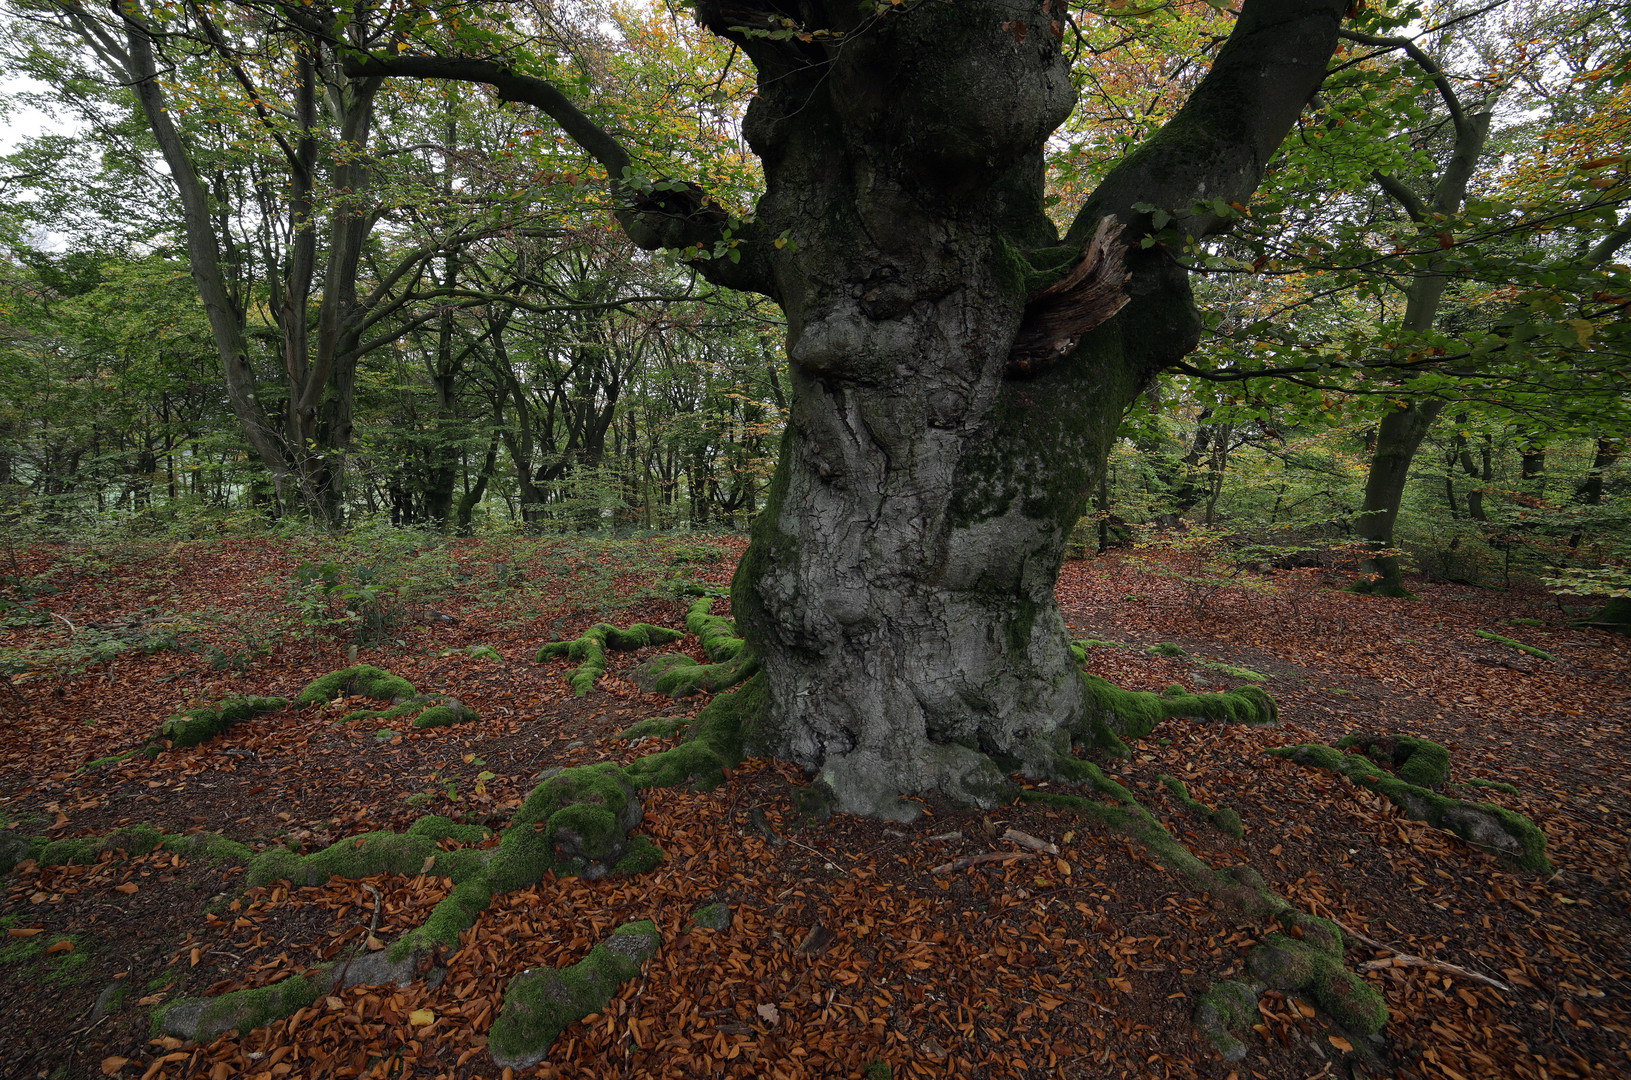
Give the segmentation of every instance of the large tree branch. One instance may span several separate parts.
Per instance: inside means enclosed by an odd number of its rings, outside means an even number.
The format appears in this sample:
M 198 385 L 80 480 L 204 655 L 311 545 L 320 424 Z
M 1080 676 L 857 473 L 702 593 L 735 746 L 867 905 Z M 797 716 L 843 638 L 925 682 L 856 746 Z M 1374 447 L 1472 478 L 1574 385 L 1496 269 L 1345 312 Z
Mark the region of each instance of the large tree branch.
M 1406 53 L 1433 82 L 1450 115 L 1460 137 L 1466 137 L 1469 122 L 1464 109 L 1448 77 L 1435 60 L 1410 39 L 1376 36 L 1350 30 L 1342 30 L 1339 36 L 1344 40 L 1388 51 L 1400 50 Z
M 734 219 L 701 188 L 689 182 L 658 181 L 659 190 L 635 185 L 635 160 L 615 137 L 603 129 L 549 81 L 517 72 L 492 60 L 413 55 L 386 56 L 350 53 L 343 64 L 348 75 L 390 76 L 471 82 L 492 86 L 501 100 L 531 105 L 555 121 L 563 132 L 603 166 L 622 207 L 616 211 L 617 221 L 635 244 L 644 249 L 690 249 L 697 253 L 687 260 L 700 274 L 719 285 L 770 295 L 773 283 L 762 250 L 766 242 L 754 226 Z M 735 258 L 714 258 L 716 245 L 734 241 Z

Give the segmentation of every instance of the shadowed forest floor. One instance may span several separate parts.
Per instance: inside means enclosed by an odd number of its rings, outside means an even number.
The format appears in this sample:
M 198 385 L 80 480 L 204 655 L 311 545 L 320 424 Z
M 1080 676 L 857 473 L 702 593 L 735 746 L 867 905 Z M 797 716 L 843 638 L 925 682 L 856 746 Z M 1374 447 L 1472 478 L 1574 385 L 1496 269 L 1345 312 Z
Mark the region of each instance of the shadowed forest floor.
M 664 936 L 658 955 L 601 1012 L 567 1028 L 545 1062 L 523 1076 L 1247 1077 L 1361 1076 L 1347 1042 L 1304 1003 L 1269 992 L 1246 1058 L 1235 1065 L 1197 1035 L 1190 1016 L 1213 981 L 1243 974 L 1245 953 L 1271 927 L 1217 906 L 1165 870 L 1135 841 L 1081 817 L 1021 804 L 981 815 L 938 806 L 909 827 L 840 817 L 803 824 L 788 800 L 795 768 L 751 760 L 713 791 L 648 794 L 641 829 L 667 853 L 659 869 L 643 876 L 545 881 L 494 900 L 434 986 L 352 987 L 283 1020 L 202 1046 L 152 1036 L 151 1008 L 174 998 L 265 984 L 415 928 L 451 887 L 445 878 L 385 874 L 321 886 L 243 888 L 243 866 L 167 852 L 40 868 L 30 861 L 0 879 L 0 1072 L 17 1077 L 499 1077 L 484 1042 L 510 977 L 528 968 L 574 963 L 613 928 L 634 919 L 654 919 Z M 1415 602 L 1356 597 L 1307 570 L 1254 579 L 1204 605 L 1160 566 L 1111 558 L 1067 564 L 1058 592 L 1073 637 L 1092 638 L 1087 668 L 1133 690 L 1238 686 L 1248 674 L 1280 701 L 1280 726 L 1263 730 L 1170 719 L 1107 768 L 1200 857 L 1215 866 L 1248 863 L 1303 909 L 1392 948 L 1349 937 L 1348 965 L 1386 995 L 1385 1051 L 1401 1076 L 1607 1078 L 1631 1070 L 1631 653 L 1623 638 L 1573 629 L 1546 596 L 1425 584 Z M 694 714 L 706 700 L 645 695 L 622 676 L 655 651 L 685 651 L 701 658 L 695 637 L 663 650 L 611 654 L 608 672 L 587 696 L 573 697 L 569 662 L 531 663 L 542 642 L 573 636 L 600 619 L 684 627 L 671 578 L 726 583 L 740 540 L 469 542 L 406 555 L 357 647 L 358 622 L 301 591 L 296 569 L 332 557 L 304 541 L 219 540 L 18 552 L 8 572 L 0 653 L 15 674 L 0 688 L 0 827 L 23 836 L 97 836 L 143 822 L 174 833 L 209 830 L 258 848 L 284 844 L 309 852 L 367 830 L 403 830 L 423 813 L 500 826 L 545 769 L 600 760 L 624 762 L 675 741 L 615 737 L 636 720 Z M 1350 732 L 1408 734 L 1444 743 L 1452 753 L 1450 792 L 1528 814 L 1543 829 L 1556 873 L 1549 877 L 1510 869 L 1345 779 L 1262 754 L 1269 746 L 1331 742 Z M 315 676 L 371 662 L 480 714 L 475 723 L 423 731 L 336 720 L 360 702 L 287 709 L 242 722 L 196 748 L 93 764 L 141 748 L 181 708 L 242 694 L 293 697 Z M 1239 841 L 1177 805 L 1157 777 L 1178 777 L 1196 800 L 1237 811 L 1245 830 Z M 1060 854 L 933 871 L 965 855 L 1018 850 L 1003 833 L 1016 829 L 1059 845 Z M 698 903 L 722 900 L 734 914 L 723 932 L 687 929 Z M 1371 964 L 1400 954 L 1453 964 L 1507 984 L 1506 992 L 1438 967 Z M 369 607 L 369 584 L 336 561 L 356 606 Z

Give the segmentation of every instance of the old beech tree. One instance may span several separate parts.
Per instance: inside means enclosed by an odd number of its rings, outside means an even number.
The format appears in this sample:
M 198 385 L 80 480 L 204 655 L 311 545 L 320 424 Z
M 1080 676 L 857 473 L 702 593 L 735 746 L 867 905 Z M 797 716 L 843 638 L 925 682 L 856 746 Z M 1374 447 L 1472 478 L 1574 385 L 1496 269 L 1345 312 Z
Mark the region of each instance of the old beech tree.
M 899 796 L 932 791 L 991 806 L 1010 768 L 1045 774 L 1093 710 L 1053 597 L 1066 537 L 1084 509 L 1124 411 L 1155 374 L 1194 348 L 1199 325 L 1186 272 L 1163 245 L 1141 246 L 1153 225 L 1140 206 L 1170 209 L 1180 232 L 1199 239 L 1228 224 L 1200 204 L 1243 201 L 1324 76 L 1348 0 L 1245 0 L 1234 31 L 1180 113 L 1108 174 L 1061 238 L 1044 209 L 1044 142 L 1073 108 L 1063 0 L 914 0 L 876 7 L 851 0 L 697 0 L 696 15 L 709 30 L 737 44 L 757 67 L 757 95 L 746 115 L 745 136 L 763 164 L 766 188 L 751 224 L 730 221 L 695 185 L 616 182 L 638 175 L 635 159 L 549 83 L 495 61 L 404 52 L 353 59 L 356 74 L 480 81 L 547 114 L 607 168 L 625 204 L 619 220 L 641 246 L 713 249 L 727 234 L 736 255 L 693 263 L 711 281 L 771 296 L 786 312 L 792 398 L 779 467 L 732 587 L 733 615 L 760 672 L 748 694 L 765 703 L 748 745 L 818 771 L 845 810 L 901 818 L 914 812 Z

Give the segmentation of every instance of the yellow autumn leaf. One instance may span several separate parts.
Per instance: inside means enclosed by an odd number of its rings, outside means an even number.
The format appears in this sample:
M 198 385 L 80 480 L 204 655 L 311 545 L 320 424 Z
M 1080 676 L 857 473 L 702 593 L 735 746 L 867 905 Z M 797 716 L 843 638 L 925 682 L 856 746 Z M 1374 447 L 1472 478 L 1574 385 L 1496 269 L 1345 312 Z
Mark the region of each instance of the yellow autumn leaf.
M 409 1018 L 410 1025 L 417 1027 L 423 1027 L 432 1024 L 436 1018 L 434 1012 L 428 1009 L 419 1009 L 410 1013 Z

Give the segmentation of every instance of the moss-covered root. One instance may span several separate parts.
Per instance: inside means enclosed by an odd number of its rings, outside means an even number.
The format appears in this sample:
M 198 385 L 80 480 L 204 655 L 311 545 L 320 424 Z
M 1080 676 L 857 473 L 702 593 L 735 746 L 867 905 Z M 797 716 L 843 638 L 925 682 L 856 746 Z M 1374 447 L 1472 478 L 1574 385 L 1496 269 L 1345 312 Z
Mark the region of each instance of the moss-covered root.
M 631 680 L 644 691 L 660 693 L 676 698 L 699 692 L 716 693 L 746 680 L 759 670 L 757 662 L 746 655 L 738 655 L 729 660 L 717 663 L 699 664 L 689 656 L 677 654 L 665 654 L 654 657 L 637 667 L 630 675 Z
M 1361 1035 L 1376 1034 L 1385 1024 L 1389 1013 L 1380 994 L 1342 964 L 1343 944 L 1340 930 L 1331 922 L 1306 915 L 1293 929 L 1293 934 L 1277 933 L 1269 935 L 1248 954 L 1247 963 L 1254 975 L 1273 988 L 1308 996 L 1344 1030 Z
M 456 826 L 445 818 L 429 817 L 416 822 L 406 834 L 375 832 L 347 838 L 305 857 L 285 848 L 271 848 L 254 859 L 246 873 L 246 885 L 259 886 L 284 878 L 296 886 L 321 885 L 331 877 L 358 878 L 385 872 L 412 874 L 427 872 L 450 877 L 456 884 L 483 872 L 487 853 L 468 849 L 442 851 L 436 841 L 443 838 L 462 839 L 469 836 L 479 840 L 486 832 L 478 827 Z
M 660 945 L 660 935 L 653 921 L 627 923 L 593 948 L 585 958 L 571 967 L 524 972 L 510 982 L 500 1014 L 488 1033 L 488 1048 L 497 1065 L 506 1069 L 526 1069 L 542 1061 L 554 1040 L 567 1026 L 604 1007 L 622 983 L 634 977 Z
M 685 623 L 687 630 L 698 637 L 705 656 L 716 664 L 732 660 L 742 653 L 745 643 L 736 633 L 734 623 L 730 620 L 711 614 L 712 598 L 702 597 L 692 603 L 687 612 Z
M 140 857 L 159 848 L 216 861 L 248 862 L 252 857 L 250 848 L 214 833 L 166 834 L 150 825 L 136 824 L 118 829 L 102 837 L 84 837 L 53 840 L 43 837 L 25 837 L 12 833 L 0 833 L 0 874 L 7 873 L 25 859 L 33 859 L 39 866 L 86 865 L 96 863 L 106 852 Z
M 540 664 L 562 656 L 579 661 L 579 667 L 568 679 L 578 697 L 587 694 L 607 666 L 606 649 L 629 650 L 674 642 L 685 635 L 681 632 L 645 623 L 636 623 L 624 631 L 608 623 L 600 623 L 590 628 L 579 638 L 547 643 L 535 654 L 535 662 Z
M 1414 818 L 1445 829 L 1523 869 L 1547 873 L 1552 867 L 1545 853 L 1545 836 L 1530 819 L 1494 804 L 1461 800 L 1445 796 L 1380 770 L 1371 760 L 1359 754 L 1346 754 L 1332 747 L 1316 743 L 1271 748 L 1265 752 L 1308 766 L 1338 773 L 1360 785 L 1377 791 Z
M 302 705 L 319 704 L 339 697 L 355 695 L 383 701 L 398 702 L 414 697 L 416 692 L 411 683 L 382 669 L 368 665 L 356 665 L 324 675 L 310 683 L 296 698 L 296 703 Z
M 1248 1049 L 1240 1036 L 1258 1022 L 1257 993 L 1250 985 L 1231 980 L 1213 984 L 1201 997 L 1193 1016 L 1194 1025 L 1213 1045 L 1226 1062 L 1237 1063 L 1245 1058 Z
M 1450 753 L 1444 746 L 1430 740 L 1400 735 L 1376 735 L 1352 733 L 1343 737 L 1336 745 L 1338 749 L 1356 749 L 1377 764 L 1390 769 L 1400 778 L 1419 787 L 1436 788 L 1448 781 L 1450 766 Z
M 171 745 L 178 748 L 195 746 L 218 734 L 238 721 L 284 708 L 288 705 L 288 700 L 280 697 L 263 697 L 250 696 L 227 699 L 172 715 L 161 724 L 157 738 L 168 739 Z
M 1342 966 L 1342 940 L 1336 924 L 1301 912 L 1269 889 L 1261 877 L 1247 866 L 1220 870 L 1207 865 L 1180 843 L 1120 784 L 1108 778 L 1092 763 L 1067 758 L 1058 764 L 1061 777 L 1087 786 L 1113 800 L 1109 803 L 1060 793 L 1025 792 L 1026 801 L 1071 808 L 1098 819 L 1136 839 L 1167 868 L 1193 885 L 1251 917 L 1273 916 L 1288 932 L 1277 936 L 1296 944 L 1306 969 L 1294 983 L 1287 974 L 1285 988 L 1303 990 L 1347 1030 L 1360 1034 L 1374 1034 L 1386 1023 L 1387 1013 L 1379 994 Z
M 247 1031 L 284 1017 L 309 1004 L 331 989 L 334 977 L 326 967 L 303 976 L 294 976 L 266 986 L 242 990 L 213 997 L 181 999 L 159 1010 L 154 1017 L 155 1028 L 162 1033 L 189 1040 L 208 1041 L 230 1030 Z
M 702 789 L 715 786 L 724 779 L 724 770 L 736 767 L 743 758 L 747 742 L 768 705 L 768 684 L 762 674 L 755 674 L 735 689 L 714 698 L 691 721 L 686 740 L 676 747 L 637 759 L 626 767 L 625 774 L 637 789 L 673 786 L 689 782 Z
M 384 724 L 411 717 L 410 726 L 417 729 L 449 726 L 473 721 L 479 718 L 478 714 L 456 698 L 417 694 L 384 710 L 358 710 L 345 714 L 339 722 L 362 721 Z
M 1243 837 L 1243 827 L 1238 813 L 1231 809 L 1210 807 L 1191 796 L 1182 781 L 1166 775 L 1157 777 L 1174 800 L 1187 811 L 1220 831 L 1238 839 Z
M 1278 718 L 1275 700 L 1258 686 L 1250 685 L 1219 693 L 1188 693 L 1176 684 L 1161 694 L 1123 690 L 1103 678 L 1083 672 L 1081 676 L 1086 692 L 1087 707 L 1080 725 L 1071 733 L 1078 743 L 1126 753 L 1125 739 L 1138 739 L 1147 734 L 1165 718 L 1184 717 L 1254 725 L 1273 725 Z

